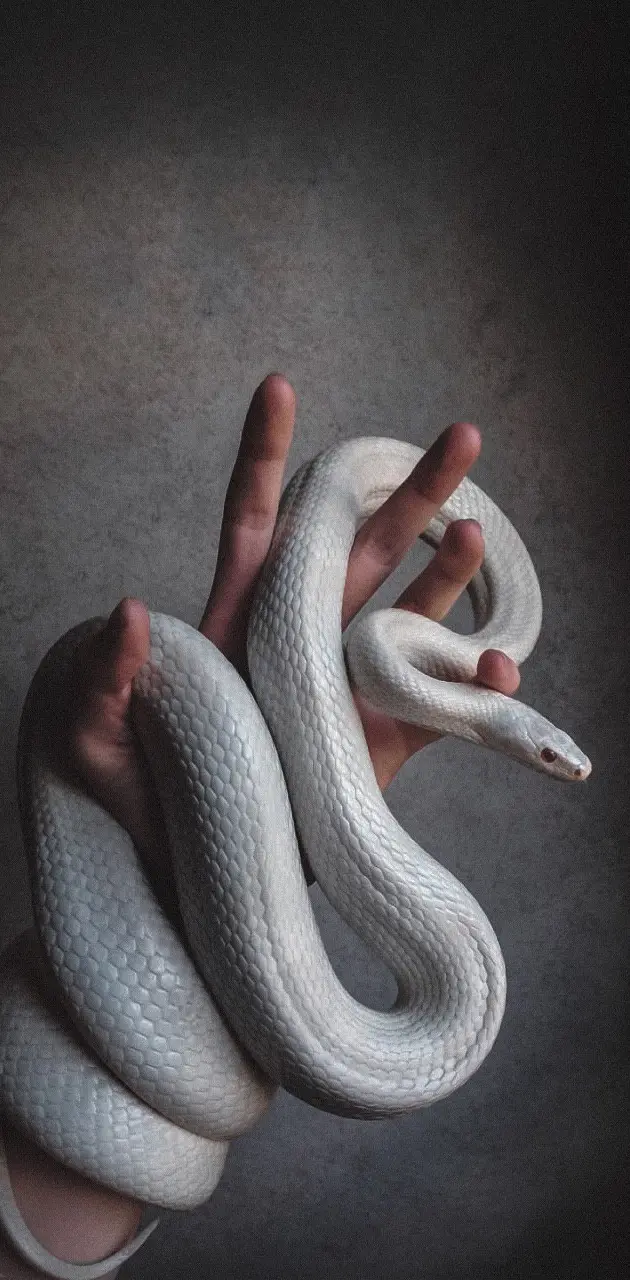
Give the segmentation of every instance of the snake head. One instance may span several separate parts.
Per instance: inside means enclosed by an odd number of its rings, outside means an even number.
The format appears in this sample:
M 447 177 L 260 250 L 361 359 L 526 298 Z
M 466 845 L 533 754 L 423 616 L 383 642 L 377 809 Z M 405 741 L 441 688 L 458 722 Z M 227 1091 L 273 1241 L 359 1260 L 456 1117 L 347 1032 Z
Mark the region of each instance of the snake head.
M 585 781 L 591 773 L 591 762 L 577 746 L 569 736 L 557 729 L 551 739 L 537 743 L 538 761 L 535 767 L 551 776 L 570 781 Z
M 568 781 L 584 781 L 589 777 L 592 767 L 590 761 L 568 734 L 559 729 L 534 709 L 506 698 L 506 702 L 512 702 L 504 725 L 493 725 L 493 741 L 488 743 L 523 763 L 549 776 Z

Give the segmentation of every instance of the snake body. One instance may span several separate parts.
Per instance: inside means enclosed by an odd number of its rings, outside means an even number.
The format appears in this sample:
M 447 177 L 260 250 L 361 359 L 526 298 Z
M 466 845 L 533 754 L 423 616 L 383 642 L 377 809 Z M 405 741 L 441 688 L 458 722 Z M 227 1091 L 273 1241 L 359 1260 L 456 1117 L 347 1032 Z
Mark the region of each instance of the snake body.
M 464 887 L 405 832 L 385 804 L 374 775 L 347 670 L 372 704 L 408 720 L 497 749 L 558 777 L 587 777 L 591 766 L 570 738 L 529 707 L 472 683 L 481 651 L 496 647 L 522 663 L 536 643 L 542 619 L 539 583 L 525 546 L 501 510 L 471 481 L 463 481 L 422 536 L 436 546 L 450 520 L 473 516 L 483 527 L 486 560 L 470 587 L 477 629 L 465 638 L 400 609 L 374 612 L 358 619 L 343 646 L 341 608 L 348 558 L 358 527 L 410 473 L 424 451 L 398 441 L 368 438 L 336 445 L 299 469 L 283 496 L 273 542 L 250 612 L 248 655 L 252 691 L 208 639 L 178 619 L 150 612 L 151 652 L 133 684 L 132 715 L 156 785 L 169 839 L 185 936 L 181 938 L 158 904 L 128 834 L 66 774 L 60 746 L 76 649 L 106 621 L 95 617 L 69 630 L 46 654 L 27 693 L 18 740 L 18 795 L 32 888 L 35 928 L 17 940 L 0 961 L 0 1111 L 49 1154 L 96 1181 L 154 1205 L 185 1209 L 206 1201 L 221 1176 L 229 1143 L 263 1115 L 278 1085 L 319 1108 L 347 1116 L 374 1118 L 406 1113 L 448 1096 L 480 1066 L 498 1034 L 505 1003 L 505 969 L 497 938 L 481 907 Z M 396 1002 L 389 1011 L 369 1009 L 350 996 L 337 977 L 323 947 L 303 874 L 300 850 L 338 913 L 391 970 L 399 986 Z M 86 1268 L 45 1257 L 16 1210 L 5 1165 L 0 1161 L 0 1215 L 18 1250 L 54 1275 L 67 1278 L 100 1276 L 124 1255 Z

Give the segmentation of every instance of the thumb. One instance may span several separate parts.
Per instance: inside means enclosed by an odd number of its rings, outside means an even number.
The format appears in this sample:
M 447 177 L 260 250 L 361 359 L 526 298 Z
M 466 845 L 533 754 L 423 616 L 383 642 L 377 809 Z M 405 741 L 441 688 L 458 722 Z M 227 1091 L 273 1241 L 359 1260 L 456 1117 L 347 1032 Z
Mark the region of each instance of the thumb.
M 86 656 L 91 693 L 118 697 L 130 695 L 132 680 L 149 655 L 150 643 L 150 624 L 147 609 L 141 601 L 131 597 L 124 597 L 112 612 L 105 627 L 93 639 L 93 644 Z

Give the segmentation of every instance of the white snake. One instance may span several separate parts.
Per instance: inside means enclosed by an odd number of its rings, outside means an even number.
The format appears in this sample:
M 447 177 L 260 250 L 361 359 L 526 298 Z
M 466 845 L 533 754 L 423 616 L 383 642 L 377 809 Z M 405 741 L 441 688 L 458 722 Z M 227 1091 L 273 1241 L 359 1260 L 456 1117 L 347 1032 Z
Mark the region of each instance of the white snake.
M 327 450 L 295 475 L 284 496 L 271 551 L 252 609 L 247 652 L 254 696 L 224 657 L 199 632 L 172 617 L 151 613 L 151 654 L 134 682 L 132 717 L 150 763 L 166 822 L 187 941 L 185 945 L 157 905 L 129 837 L 103 809 L 64 775 L 58 746 L 75 648 L 106 621 L 95 618 L 68 631 L 46 655 L 29 689 L 17 744 L 19 803 L 32 886 L 36 930 L 23 935 L 2 957 L 0 991 L 0 1112 L 52 1156 L 96 1181 L 153 1205 L 184 1208 L 203 1203 L 220 1179 L 230 1140 L 256 1123 L 279 1085 L 317 1107 L 346 1116 L 372 1118 L 407 1113 L 449 1095 L 479 1067 L 497 1036 L 505 1003 L 505 968 L 495 933 L 474 897 L 403 830 L 381 797 L 348 681 L 341 632 L 341 605 L 349 553 L 358 527 L 412 471 L 423 450 L 387 439 L 358 439 Z M 568 736 L 524 704 L 472 683 L 480 653 L 494 647 L 521 663 L 533 649 L 542 622 L 540 589 L 528 552 L 507 518 L 475 485 L 465 480 L 422 536 L 436 546 L 450 520 L 474 516 L 485 537 L 485 561 L 471 588 L 477 631 L 466 638 L 401 609 L 368 613 L 352 627 L 345 654 L 353 678 L 371 703 L 398 717 L 496 749 L 559 778 L 586 778 L 591 765 Z M 301 865 L 300 846 L 330 903 L 396 976 L 399 997 L 390 1011 L 367 1009 L 348 994 L 331 968 L 318 931 Z M 85 1267 L 56 1260 L 33 1240 L 15 1205 L 4 1159 L 0 1159 L 0 1216 L 18 1251 L 49 1274 L 69 1280 L 101 1276 L 137 1248 L 147 1233 L 115 1257 Z

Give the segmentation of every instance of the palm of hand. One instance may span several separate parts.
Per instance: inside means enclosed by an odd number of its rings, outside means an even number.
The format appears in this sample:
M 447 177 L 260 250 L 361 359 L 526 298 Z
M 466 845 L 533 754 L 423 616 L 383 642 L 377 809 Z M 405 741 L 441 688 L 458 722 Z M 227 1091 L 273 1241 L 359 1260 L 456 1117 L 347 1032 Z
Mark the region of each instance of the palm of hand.
M 131 723 L 130 707 L 133 677 L 149 653 L 149 617 L 142 601 L 126 598 L 114 609 L 105 630 L 82 646 L 77 662 L 67 744 L 68 765 L 77 778 L 131 835 L 166 906 L 174 901 L 164 825 L 149 770 Z M 252 592 L 270 546 L 294 424 L 295 404 L 293 391 L 285 380 L 273 374 L 260 385 L 251 402 L 226 498 L 214 581 L 199 628 L 246 677 L 246 632 Z M 478 456 L 481 441 L 476 428 L 459 422 L 445 430 L 402 486 L 361 528 L 350 554 L 342 620 L 345 626 L 397 565 Z M 484 553 L 482 532 L 473 520 L 452 523 L 434 559 L 398 600 L 396 605 L 441 621 L 480 566 Z M 355 694 L 377 778 L 383 790 L 410 756 L 438 736 L 376 712 Z M 515 664 L 503 654 L 488 650 L 479 662 L 478 681 L 509 695 L 516 691 L 520 679 Z

